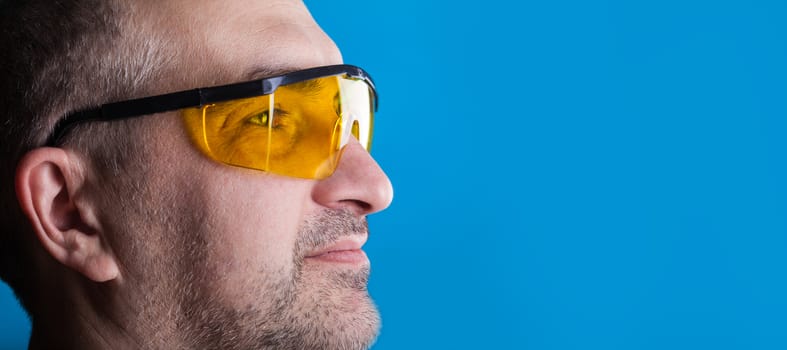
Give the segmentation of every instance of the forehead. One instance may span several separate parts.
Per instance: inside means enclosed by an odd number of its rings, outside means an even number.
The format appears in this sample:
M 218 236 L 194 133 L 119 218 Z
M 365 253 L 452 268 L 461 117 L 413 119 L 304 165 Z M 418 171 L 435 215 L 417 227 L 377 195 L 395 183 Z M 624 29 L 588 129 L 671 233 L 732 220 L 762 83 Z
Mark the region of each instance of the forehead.
M 148 1 L 137 13 L 138 20 L 144 21 L 146 26 L 157 35 L 170 42 L 164 50 L 170 50 L 174 73 L 184 77 L 184 85 L 206 86 L 253 79 L 298 69 L 342 63 L 341 54 L 333 42 L 316 23 L 301 0 L 234 0 L 212 1 L 171 0 L 167 1 Z M 187 89 L 196 86 L 180 86 Z

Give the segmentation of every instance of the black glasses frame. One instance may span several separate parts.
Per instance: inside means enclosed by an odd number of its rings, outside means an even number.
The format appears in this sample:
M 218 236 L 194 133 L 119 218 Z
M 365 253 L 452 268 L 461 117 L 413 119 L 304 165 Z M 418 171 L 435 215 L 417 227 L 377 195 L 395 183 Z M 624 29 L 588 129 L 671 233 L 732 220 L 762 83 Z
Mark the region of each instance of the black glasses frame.
M 267 95 L 275 92 L 278 87 L 317 78 L 342 75 L 366 81 L 372 90 L 374 97 L 374 104 L 373 108 L 376 112 L 378 99 L 374 83 L 369 75 L 361 68 L 350 65 L 333 65 L 306 69 L 257 80 L 226 85 L 201 88 L 104 104 L 95 108 L 70 113 L 57 122 L 46 142 L 47 146 L 56 146 L 68 132 L 77 124 L 93 121 L 109 121 L 143 116 L 158 113 L 194 107 L 201 107 L 208 104 L 244 98 Z

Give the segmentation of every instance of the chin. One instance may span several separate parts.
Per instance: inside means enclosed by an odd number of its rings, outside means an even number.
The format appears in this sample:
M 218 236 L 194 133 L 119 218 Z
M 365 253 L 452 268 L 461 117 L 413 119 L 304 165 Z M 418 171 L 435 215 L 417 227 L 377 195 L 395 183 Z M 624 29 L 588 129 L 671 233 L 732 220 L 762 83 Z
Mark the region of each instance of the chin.
M 341 272 L 333 271 L 328 272 L 315 270 L 304 271 L 303 280 L 319 279 L 318 283 L 307 283 L 299 292 L 295 302 L 297 306 L 296 317 L 302 317 L 300 324 L 305 325 L 306 338 L 317 341 L 309 345 L 305 344 L 304 348 L 337 349 L 367 349 L 373 344 L 379 334 L 381 322 L 379 313 L 367 290 L 368 268 L 346 270 Z

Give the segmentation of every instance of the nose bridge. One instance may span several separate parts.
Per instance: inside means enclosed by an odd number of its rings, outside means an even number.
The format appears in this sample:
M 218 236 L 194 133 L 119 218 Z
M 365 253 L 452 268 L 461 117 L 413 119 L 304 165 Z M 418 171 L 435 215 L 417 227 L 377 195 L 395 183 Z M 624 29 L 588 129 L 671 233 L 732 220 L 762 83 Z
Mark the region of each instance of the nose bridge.
M 393 195 L 392 185 L 388 177 L 372 157 L 360 144 L 355 137 L 351 137 L 348 143 L 343 149 L 336 169 L 332 175 L 318 182 L 313 189 L 312 196 L 315 202 L 328 208 L 341 209 L 348 209 L 360 215 L 365 215 L 380 211 L 388 207 L 392 201 Z

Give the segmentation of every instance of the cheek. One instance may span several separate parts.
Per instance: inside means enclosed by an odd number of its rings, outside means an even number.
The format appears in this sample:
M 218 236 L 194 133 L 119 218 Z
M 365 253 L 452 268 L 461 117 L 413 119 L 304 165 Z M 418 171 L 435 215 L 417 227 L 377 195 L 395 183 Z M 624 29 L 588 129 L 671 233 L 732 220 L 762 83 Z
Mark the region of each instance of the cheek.
M 237 267 L 242 269 L 244 265 L 257 270 L 277 268 L 284 263 L 289 263 L 293 258 L 292 254 L 302 213 L 301 206 L 290 197 L 276 195 L 276 191 L 259 191 L 224 185 L 221 189 L 223 193 L 213 195 L 210 207 L 206 208 L 210 219 L 210 232 L 205 232 L 216 245 L 216 251 L 222 255 L 216 257 L 218 261 L 234 262 L 242 265 Z M 228 187 L 233 190 L 227 192 Z
M 175 234 L 183 235 L 196 244 L 178 248 L 182 253 L 192 256 L 197 264 L 194 269 L 205 288 L 228 298 L 238 297 L 241 301 L 243 286 L 264 284 L 269 277 L 282 274 L 289 275 L 293 269 L 294 250 L 299 226 L 313 204 L 310 194 L 314 181 L 282 177 L 251 170 L 220 164 L 205 157 L 191 144 L 180 123 L 180 119 L 176 117 L 163 120 L 173 123 L 169 128 L 162 127 L 154 130 L 170 130 L 170 137 L 157 137 L 154 166 L 161 170 L 155 182 L 165 181 L 166 185 L 160 187 L 176 193 L 169 198 L 177 198 L 171 204 L 182 224 Z
M 265 282 L 259 280 L 275 275 L 289 275 L 293 271 L 294 249 L 300 224 L 303 220 L 305 205 L 309 199 L 310 190 L 303 182 L 205 161 L 207 170 L 198 172 L 209 176 L 191 177 L 189 187 L 196 204 L 191 214 L 203 218 L 197 233 L 205 243 L 203 251 L 206 279 L 212 281 L 230 297 L 235 293 L 243 295 L 237 286 L 258 285 Z

